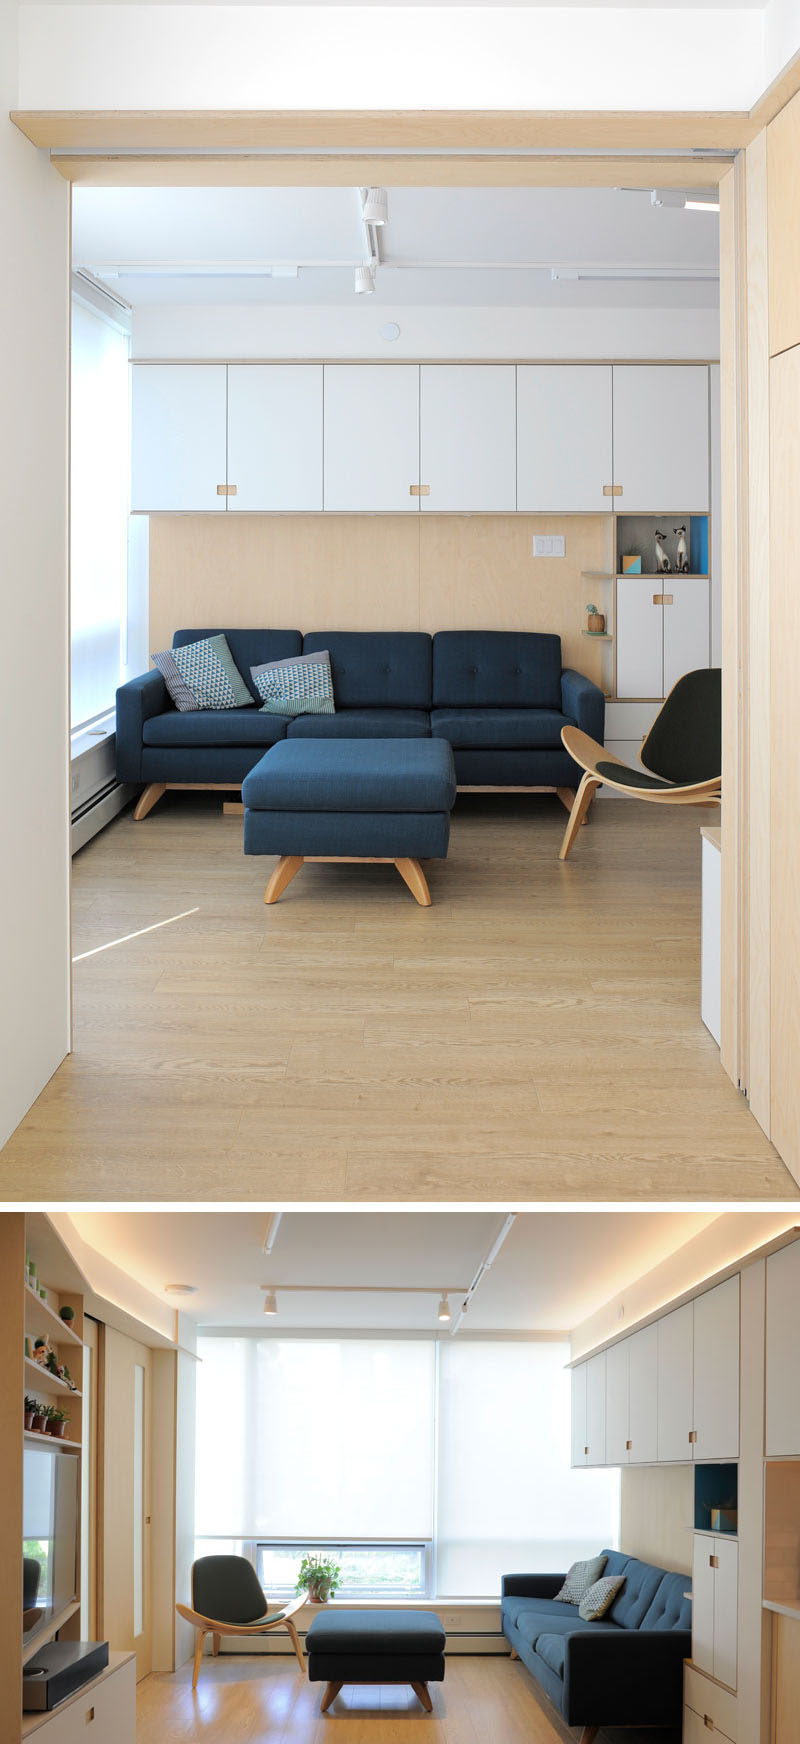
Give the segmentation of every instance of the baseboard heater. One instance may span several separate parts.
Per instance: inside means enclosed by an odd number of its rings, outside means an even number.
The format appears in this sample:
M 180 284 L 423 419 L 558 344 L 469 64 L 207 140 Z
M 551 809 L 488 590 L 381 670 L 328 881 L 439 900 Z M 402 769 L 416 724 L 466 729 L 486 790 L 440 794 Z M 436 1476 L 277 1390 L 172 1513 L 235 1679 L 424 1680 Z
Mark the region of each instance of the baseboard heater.
M 74 745 L 71 763 L 71 851 L 73 855 L 114 818 L 134 797 L 134 788 L 117 780 L 115 763 L 116 747 L 113 726 L 105 730 L 89 729 Z

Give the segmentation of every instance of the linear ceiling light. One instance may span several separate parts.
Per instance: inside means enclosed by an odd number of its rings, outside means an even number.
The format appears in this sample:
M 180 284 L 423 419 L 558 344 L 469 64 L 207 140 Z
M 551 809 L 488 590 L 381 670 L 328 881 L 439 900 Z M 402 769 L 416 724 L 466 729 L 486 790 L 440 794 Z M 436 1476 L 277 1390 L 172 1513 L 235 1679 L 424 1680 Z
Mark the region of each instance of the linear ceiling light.
M 385 225 L 388 221 L 388 198 L 386 190 L 381 187 L 369 187 L 364 192 L 362 199 L 362 207 L 364 222 L 380 226 Z
M 269 1220 L 265 1234 L 263 1244 L 263 1251 L 265 1255 L 271 1255 L 283 1216 L 282 1212 L 276 1211 L 271 1214 Z

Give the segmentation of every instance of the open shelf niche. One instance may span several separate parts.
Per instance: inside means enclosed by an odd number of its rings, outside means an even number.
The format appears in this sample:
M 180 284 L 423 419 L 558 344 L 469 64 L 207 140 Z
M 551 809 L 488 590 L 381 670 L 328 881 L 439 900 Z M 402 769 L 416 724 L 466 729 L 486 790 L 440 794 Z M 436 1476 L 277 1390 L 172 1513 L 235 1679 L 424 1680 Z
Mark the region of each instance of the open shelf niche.
M 738 1531 L 738 1464 L 734 1462 L 696 1463 L 693 1469 L 694 1479 L 694 1527 L 696 1531 L 716 1533 L 722 1536 L 736 1536 Z
M 709 518 L 707 514 L 692 514 L 685 511 L 665 511 L 647 516 L 618 514 L 616 521 L 616 573 L 623 576 L 623 557 L 637 554 L 641 559 L 641 571 L 627 571 L 633 574 L 641 573 L 643 580 L 659 575 L 655 559 L 655 534 L 658 529 L 665 535 L 664 548 L 671 565 L 672 573 L 676 573 L 677 549 L 678 540 L 674 529 L 685 525 L 689 552 L 689 566 L 688 575 L 699 579 L 708 577 L 709 547 Z
M 773 1459 L 765 1463 L 764 1597 L 765 1607 L 800 1619 L 800 1460 Z

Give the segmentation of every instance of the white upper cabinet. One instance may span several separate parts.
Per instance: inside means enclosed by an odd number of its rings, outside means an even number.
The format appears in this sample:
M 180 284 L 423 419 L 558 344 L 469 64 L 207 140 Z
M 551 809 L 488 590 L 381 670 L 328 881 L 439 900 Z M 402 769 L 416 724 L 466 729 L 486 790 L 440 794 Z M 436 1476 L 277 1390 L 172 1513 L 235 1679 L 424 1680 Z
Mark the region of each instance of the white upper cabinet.
M 692 1458 L 693 1406 L 693 1303 L 689 1303 L 658 1320 L 658 1462 L 690 1462 Z
M 309 364 L 233 364 L 228 367 L 228 482 L 229 488 L 228 509 L 234 511 L 320 511 L 323 506 L 322 456 L 323 446 L 323 394 L 322 365 Z
M 589 1359 L 586 1365 L 586 1443 L 588 1447 L 586 1461 L 587 1465 L 602 1465 L 606 1463 L 606 1352 Z
M 550 513 L 612 511 L 614 502 L 603 490 L 612 485 L 612 366 L 600 365 L 520 365 L 517 371 L 517 506 L 520 511 Z
M 605 1436 L 605 1462 L 610 1465 L 625 1465 L 629 1460 L 629 1350 L 631 1341 L 626 1339 L 608 1349 L 606 1356 L 606 1413 Z
M 768 1257 L 766 1264 L 766 1394 L 765 1451 L 766 1455 L 800 1457 L 800 1386 L 798 1382 L 798 1328 L 800 1324 L 800 1242 L 795 1242 Z
M 415 492 L 419 482 L 419 365 L 336 364 L 324 367 L 324 508 L 329 511 L 352 512 L 418 512 L 419 500 Z
M 702 512 L 709 508 L 709 445 L 708 370 L 706 365 L 614 365 L 613 374 L 614 485 L 622 492 L 613 501 L 619 513 Z
M 419 499 L 423 512 L 513 512 L 516 508 L 516 371 L 514 365 L 422 365 L 420 372 L 420 485 L 429 492 Z
M 132 457 L 131 510 L 154 512 L 226 511 L 226 365 L 141 364 L 132 366 Z
M 634 1334 L 627 1340 L 629 1381 L 629 1437 L 628 1462 L 632 1464 L 654 1464 L 658 1458 L 658 1326 L 656 1322 Z
M 694 1304 L 694 1458 L 705 1460 L 738 1458 L 739 1449 L 739 1275 L 696 1297 Z
M 668 695 L 673 686 L 684 673 L 710 665 L 709 580 L 669 575 L 657 580 L 657 587 L 663 588 L 665 602 L 663 608 L 663 695 Z
M 588 1459 L 587 1424 L 587 1397 L 586 1364 L 581 1364 L 571 1370 L 571 1465 L 575 1467 L 586 1466 Z

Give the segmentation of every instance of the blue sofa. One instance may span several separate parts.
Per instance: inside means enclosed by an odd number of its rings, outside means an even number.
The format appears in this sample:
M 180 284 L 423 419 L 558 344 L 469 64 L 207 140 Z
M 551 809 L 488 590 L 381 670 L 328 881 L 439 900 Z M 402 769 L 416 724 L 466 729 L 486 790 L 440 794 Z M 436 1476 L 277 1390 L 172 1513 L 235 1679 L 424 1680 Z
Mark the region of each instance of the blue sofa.
M 507 1640 L 569 1727 L 584 1727 L 581 1744 L 591 1744 L 601 1727 L 680 1727 L 682 1709 L 683 1661 L 691 1655 L 691 1601 L 685 1596 L 691 1586 L 690 1577 L 669 1572 L 616 1551 L 608 1551 L 604 1575 L 624 1574 L 625 1582 L 606 1615 L 600 1622 L 583 1622 L 576 1606 L 553 1601 L 565 1575 L 510 1574 L 502 1579 L 502 1627 Z
M 117 692 L 116 746 L 119 781 L 147 785 L 151 803 L 136 808 L 141 816 L 168 786 L 237 786 L 270 746 L 284 738 L 390 738 L 443 737 L 453 746 L 458 786 L 575 788 L 582 773 L 561 745 L 561 727 L 570 721 L 601 742 L 604 729 L 604 697 L 598 686 L 574 670 L 562 670 L 560 637 L 529 632 L 444 631 L 432 636 L 419 632 L 318 632 L 302 636 L 298 630 L 229 629 L 225 631 L 233 657 L 257 704 L 250 668 L 264 662 L 328 648 L 331 657 L 336 711 L 334 715 L 304 715 L 291 719 L 261 713 L 259 707 L 180 713 L 172 703 L 160 673 L 155 669 L 126 683 Z M 211 628 L 177 630 L 172 642 L 176 647 L 220 632 Z

